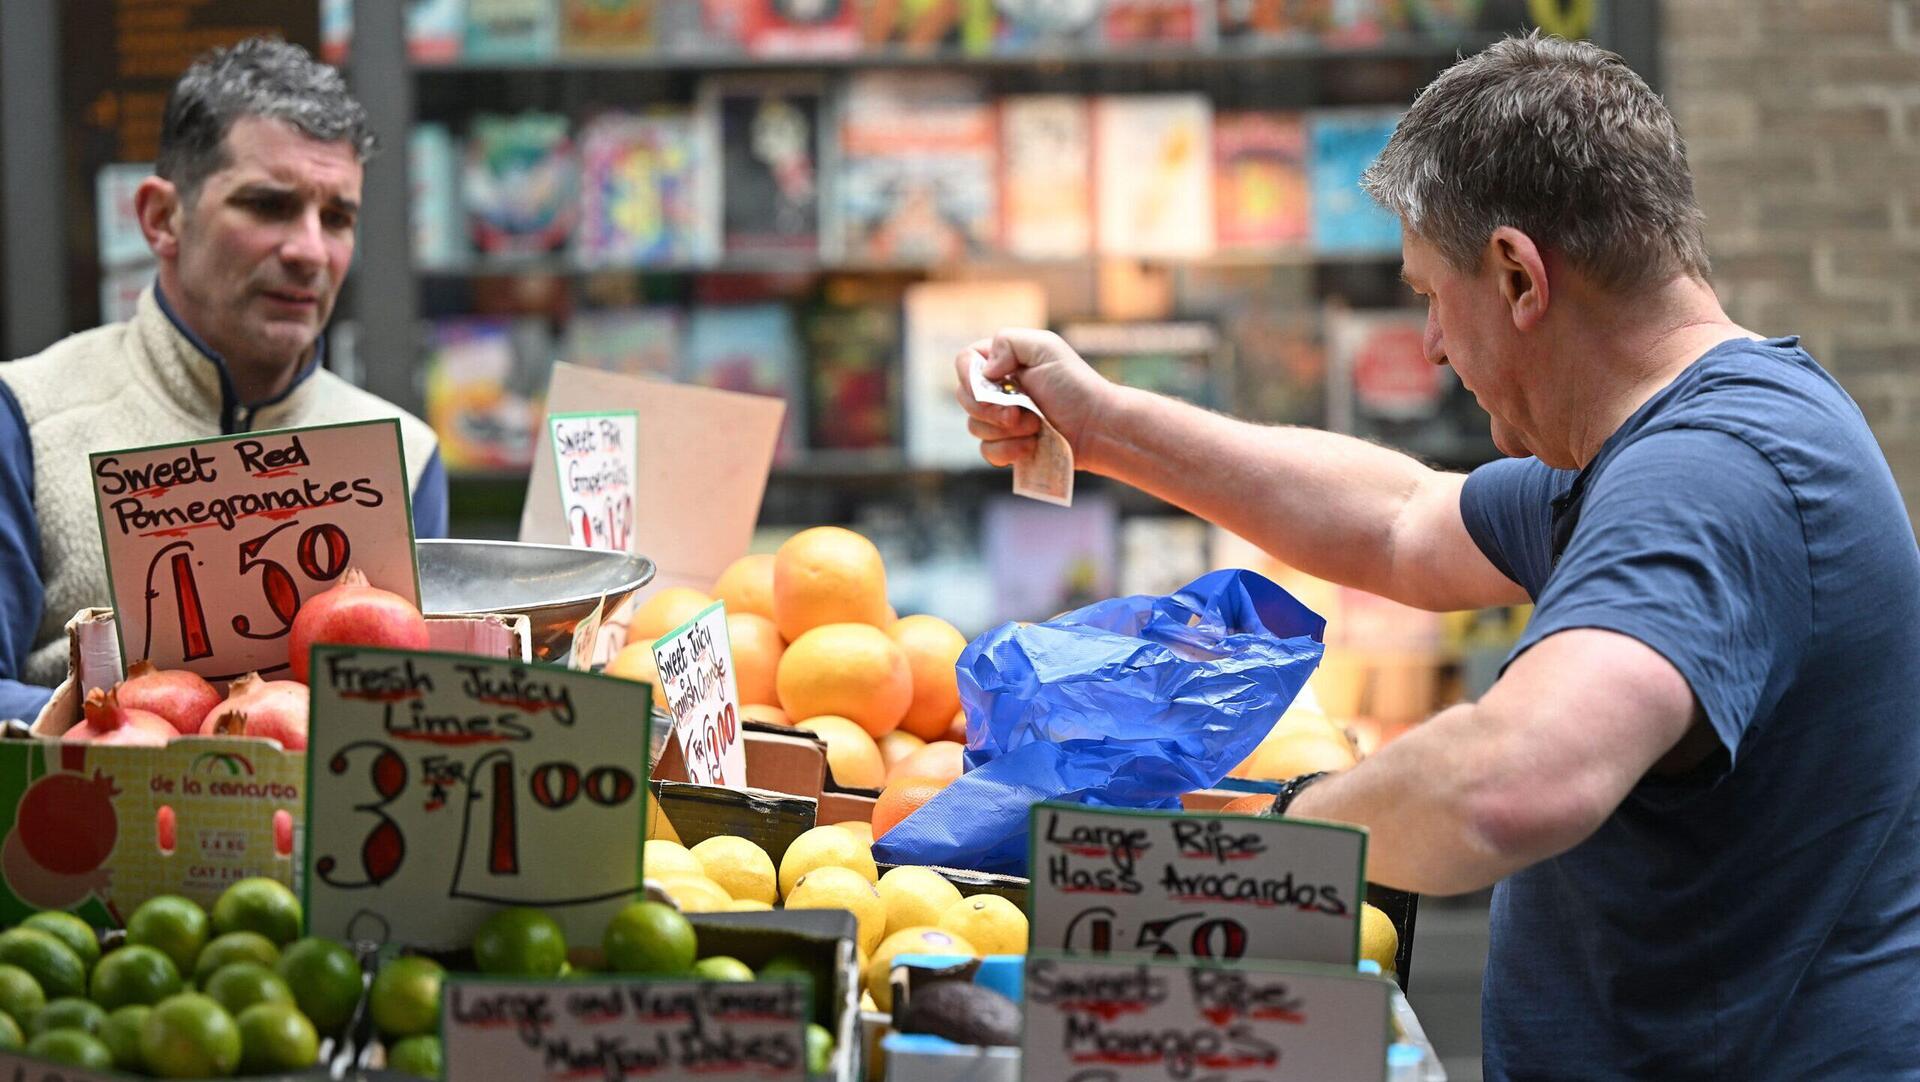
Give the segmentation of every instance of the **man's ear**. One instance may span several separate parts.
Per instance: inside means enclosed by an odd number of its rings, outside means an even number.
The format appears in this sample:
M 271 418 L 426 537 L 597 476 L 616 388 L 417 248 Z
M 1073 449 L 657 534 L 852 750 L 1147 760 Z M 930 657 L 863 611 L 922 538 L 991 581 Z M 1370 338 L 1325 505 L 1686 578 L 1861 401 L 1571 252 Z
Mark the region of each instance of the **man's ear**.
M 140 183 L 134 197 L 136 215 L 149 248 L 159 260 L 168 261 L 178 257 L 181 221 L 184 210 L 177 187 L 170 180 L 157 176 L 149 176 Z
M 1545 317 L 1550 299 L 1550 291 L 1543 254 L 1527 234 L 1511 226 L 1501 226 L 1493 232 L 1488 243 L 1486 258 L 1494 270 L 1497 284 L 1508 307 L 1516 329 L 1529 330 Z

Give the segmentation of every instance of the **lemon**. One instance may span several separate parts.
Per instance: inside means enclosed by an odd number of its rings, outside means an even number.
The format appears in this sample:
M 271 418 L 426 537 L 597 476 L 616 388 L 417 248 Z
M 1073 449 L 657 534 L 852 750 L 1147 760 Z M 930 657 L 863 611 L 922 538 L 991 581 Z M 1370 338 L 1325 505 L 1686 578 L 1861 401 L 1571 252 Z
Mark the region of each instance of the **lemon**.
M 874 883 L 859 872 L 843 867 L 828 865 L 811 870 L 797 882 L 786 898 L 786 909 L 842 909 L 853 913 L 858 925 L 858 943 L 861 949 L 872 950 L 884 936 L 887 918 L 887 907 Z
M 647 878 L 661 879 L 678 875 L 690 875 L 703 878 L 706 873 L 700 860 L 694 857 L 688 849 L 676 842 L 659 839 L 649 839 L 643 843 L 642 870 Z
M 1025 954 L 1028 948 L 1029 922 L 1023 911 L 1008 899 L 997 895 L 981 894 L 969 897 L 945 909 L 937 923 L 939 928 L 963 937 L 978 947 L 982 954 Z
M 1377 962 L 1385 974 L 1392 975 L 1397 971 L 1398 933 L 1389 916 L 1382 910 L 1371 904 L 1363 903 L 1361 918 L 1361 959 Z
M 981 954 L 967 938 L 936 927 L 921 926 L 906 928 L 888 935 L 872 953 L 864 969 L 867 993 L 872 997 L 878 1011 L 891 1011 L 891 993 L 890 976 L 894 957 L 900 954 L 921 954 L 977 956 Z
M 779 865 L 779 886 L 782 897 L 790 895 L 799 879 L 815 869 L 828 866 L 842 867 L 858 873 L 870 884 L 878 882 L 878 872 L 871 853 L 871 847 L 848 832 L 835 826 L 818 826 L 803 833 L 790 844 Z
M 705 876 L 718 884 L 734 899 L 764 902 L 769 906 L 779 898 L 776 887 L 777 874 L 771 858 L 761 848 L 745 838 L 730 836 L 715 836 L 699 843 L 690 850 L 690 854 L 704 870 Z
M 683 912 L 692 913 L 718 912 L 729 910 L 733 900 L 723 888 L 711 880 L 699 875 L 676 875 L 657 880 L 658 884 L 674 901 Z
M 873 830 L 871 820 L 850 820 L 832 825 L 852 834 L 861 844 L 870 848 L 873 843 Z
M 736 899 L 727 907 L 729 911 L 739 912 L 748 911 L 769 911 L 773 908 L 770 903 L 747 899 Z
M 937 925 L 940 917 L 948 908 L 961 901 L 961 894 L 957 888 L 937 873 L 925 867 L 904 866 L 892 869 L 880 877 L 877 886 L 887 910 L 886 931 L 888 935 L 908 927 Z

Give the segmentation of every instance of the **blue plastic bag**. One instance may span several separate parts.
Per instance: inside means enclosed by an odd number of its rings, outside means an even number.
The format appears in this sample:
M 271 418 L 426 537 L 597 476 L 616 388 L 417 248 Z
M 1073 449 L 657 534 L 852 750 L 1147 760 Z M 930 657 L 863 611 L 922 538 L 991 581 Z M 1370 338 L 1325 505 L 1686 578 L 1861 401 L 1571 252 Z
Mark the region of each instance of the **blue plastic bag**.
M 1323 655 L 1325 621 L 1273 583 L 1247 570 L 1209 572 L 1170 597 L 1137 596 L 1099 602 L 1040 624 L 1005 624 L 969 644 L 956 666 L 968 723 L 967 772 L 874 843 L 875 859 L 895 864 L 925 864 L 1025 875 L 1030 805 L 1048 800 L 1140 808 L 1171 808 L 1184 792 L 1213 786 L 1250 754 L 1306 682 Z

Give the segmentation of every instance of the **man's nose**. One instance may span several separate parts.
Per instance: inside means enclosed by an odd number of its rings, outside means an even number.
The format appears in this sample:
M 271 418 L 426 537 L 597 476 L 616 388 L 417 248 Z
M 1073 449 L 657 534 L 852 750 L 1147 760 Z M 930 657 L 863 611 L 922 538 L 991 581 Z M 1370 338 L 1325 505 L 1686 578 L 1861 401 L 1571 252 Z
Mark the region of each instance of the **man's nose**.
M 326 259 L 324 239 L 325 235 L 318 208 L 311 208 L 295 218 L 288 226 L 280 247 L 280 256 L 284 262 L 305 268 L 316 268 L 324 265 Z
M 1437 366 L 1446 366 L 1448 362 L 1440 326 L 1436 317 L 1430 308 L 1427 317 L 1422 341 L 1424 355 L 1429 362 Z

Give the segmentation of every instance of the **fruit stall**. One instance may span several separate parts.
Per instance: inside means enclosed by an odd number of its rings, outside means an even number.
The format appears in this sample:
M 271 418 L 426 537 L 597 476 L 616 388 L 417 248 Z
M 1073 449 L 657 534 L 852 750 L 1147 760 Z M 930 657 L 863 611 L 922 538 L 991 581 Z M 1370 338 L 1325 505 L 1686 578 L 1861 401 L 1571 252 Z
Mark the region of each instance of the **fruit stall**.
M 93 456 L 114 605 L 73 615 L 68 677 L 39 716 L 0 739 L 0 1061 L 19 1078 L 718 1078 L 870 1080 L 1182 1077 L 1200 1063 L 1224 1079 L 1444 1078 L 1405 1000 L 1417 900 L 1365 882 L 1365 831 L 1266 815 L 1284 778 L 1354 765 L 1361 741 L 1318 708 L 1309 677 L 1322 654 L 1325 620 L 1248 571 L 1215 571 L 1173 597 L 1119 599 L 972 638 L 937 614 L 894 611 L 881 552 L 860 533 L 832 525 L 801 530 L 770 552 L 748 552 L 777 424 L 738 439 L 721 466 L 680 442 L 642 454 L 649 428 L 720 423 L 742 396 L 702 390 L 709 416 L 659 418 L 656 385 L 597 374 L 595 387 L 631 413 L 556 415 L 535 475 L 595 478 L 590 508 L 545 487 L 519 542 L 413 540 L 397 435 L 382 423 L 231 437 Z M 215 470 L 228 455 L 298 462 L 302 488 L 271 472 Z M 697 514 L 646 517 L 633 511 L 691 486 L 705 493 Z

